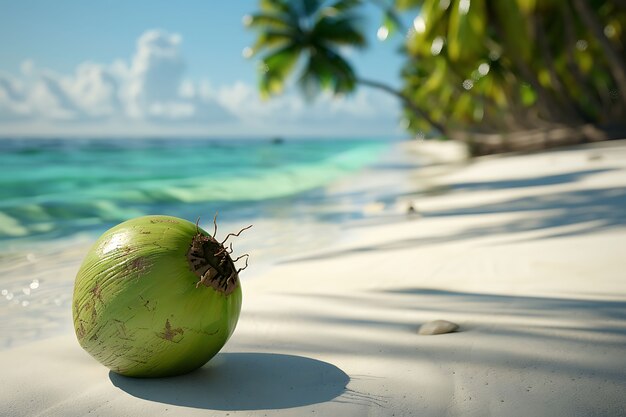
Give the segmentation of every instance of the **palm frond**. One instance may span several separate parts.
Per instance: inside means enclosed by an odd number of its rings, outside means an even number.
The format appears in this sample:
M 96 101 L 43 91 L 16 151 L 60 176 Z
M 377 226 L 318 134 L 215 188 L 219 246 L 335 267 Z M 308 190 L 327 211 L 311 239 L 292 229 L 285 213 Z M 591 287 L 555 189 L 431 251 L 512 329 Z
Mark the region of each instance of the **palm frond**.
M 363 3 L 361 0 L 339 0 L 325 9 L 330 9 L 334 11 L 334 13 L 343 13 L 351 11 L 355 8 L 359 6 Z
M 288 16 L 284 14 L 272 13 L 259 13 L 261 14 L 246 15 L 244 18 L 244 24 L 246 27 L 265 30 L 268 29 L 280 29 L 282 30 L 290 28 L 290 25 Z
M 267 14 L 279 15 L 284 17 L 286 22 L 288 22 L 292 25 L 298 25 L 298 21 L 300 14 L 296 7 L 296 2 L 287 0 L 260 0 L 260 9 Z
M 360 18 L 353 12 L 354 8 L 362 4 L 363 0 L 336 0 L 329 2 L 322 0 L 261 0 L 261 12 L 246 18 L 247 26 L 260 32 L 255 44 L 245 55 L 250 56 L 263 51 L 268 51 L 259 64 L 261 69 L 259 88 L 263 96 L 281 92 L 287 79 L 294 70 L 299 57 L 308 58 L 298 80 L 308 98 L 321 90 L 331 90 L 336 93 L 350 92 L 354 89 L 356 82 L 355 74 L 349 64 L 338 52 L 341 46 L 351 46 L 359 48 L 366 46 L 366 39 L 359 25 Z
M 250 49 L 250 55 L 246 56 L 249 58 L 256 55 L 260 52 L 264 50 L 268 50 L 277 49 L 285 46 L 293 41 L 294 37 L 293 32 L 289 31 L 266 31 L 259 35 L 254 45 Z
M 424 0 L 396 0 L 395 3 L 395 7 L 400 10 L 402 11 L 415 8 L 418 7 L 422 7 L 424 2 Z
M 316 39 L 322 39 L 327 43 L 331 42 L 340 45 L 347 45 L 362 48 L 366 46 L 366 39 L 362 32 L 357 28 L 356 21 L 353 17 L 348 16 L 344 17 L 332 17 L 324 16 L 317 21 L 312 31 L 312 37 Z
M 314 15 L 322 6 L 323 0 L 300 0 L 303 8 L 303 12 L 306 17 L 310 17 Z
M 259 6 L 261 10 L 268 12 L 282 12 L 287 13 L 288 9 L 291 7 L 288 0 L 259 0 Z
M 306 96 L 310 97 L 315 92 L 319 90 L 331 90 L 335 94 L 352 92 L 356 85 L 356 76 L 351 66 L 341 56 L 331 49 L 319 45 L 314 54 L 310 54 L 307 64 L 299 81 L 299 83 Z
M 283 91 L 285 81 L 297 62 L 301 52 L 301 46 L 295 43 L 290 43 L 284 47 L 274 51 L 262 59 L 260 67 L 261 74 L 259 87 L 262 96 L 266 97 L 272 94 L 277 94 Z

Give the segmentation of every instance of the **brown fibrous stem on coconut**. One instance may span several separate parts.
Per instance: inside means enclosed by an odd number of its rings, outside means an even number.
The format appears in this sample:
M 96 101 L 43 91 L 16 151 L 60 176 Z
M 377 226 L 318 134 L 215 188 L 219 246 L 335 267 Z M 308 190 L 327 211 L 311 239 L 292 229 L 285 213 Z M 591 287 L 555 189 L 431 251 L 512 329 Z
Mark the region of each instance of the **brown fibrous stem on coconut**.
M 237 272 L 238 273 L 244 270 L 248 267 L 248 265 L 249 253 L 248 255 L 247 253 L 240 256 L 232 262 L 236 263 L 239 260 L 245 257 L 245 263 L 244 267 L 238 269 Z
M 215 239 L 217 231 L 217 212 L 213 219 L 214 227 L 214 231 L 213 235 L 206 235 L 201 232 L 199 226 L 199 217 L 196 223 L 196 234 L 193 238 L 187 256 L 190 268 L 200 279 L 196 284 L 196 289 L 203 285 L 212 288 L 227 295 L 233 292 L 238 283 L 238 274 L 247 268 L 249 254 L 244 254 L 233 261 L 230 255 L 233 251 L 232 242 L 229 246 L 224 246 L 229 237 L 234 236 L 238 236 L 245 230 L 249 229 L 252 225 L 247 226 L 236 233 L 229 233 L 221 243 Z M 244 267 L 237 269 L 234 263 L 245 257 L 246 262 Z
M 238 237 L 242 232 L 252 227 L 252 225 L 249 225 L 249 226 L 242 228 L 239 232 L 235 233 L 229 233 L 221 243 L 222 245 L 227 241 L 230 236 Z

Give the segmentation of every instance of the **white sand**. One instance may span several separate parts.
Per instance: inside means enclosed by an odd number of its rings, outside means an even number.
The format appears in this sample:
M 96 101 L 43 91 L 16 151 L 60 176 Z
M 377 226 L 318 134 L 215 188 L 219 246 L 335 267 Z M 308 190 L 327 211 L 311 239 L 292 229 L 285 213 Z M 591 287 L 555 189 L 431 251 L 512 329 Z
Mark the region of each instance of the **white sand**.
M 244 307 L 237 331 L 223 352 L 201 370 L 183 377 L 159 380 L 135 380 L 116 376 L 90 358 L 68 334 L 0 352 L 0 416 L 185 416 L 190 415 L 457 416 L 624 416 L 626 410 L 626 141 L 532 155 L 484 158 L 446 175 L 434 175 L 432 168 L 411 173 L 416 185 L 426 180 L 449 193 L 437 195 L 409 194 L 392 196 L 368 218 L 343 225 L 350 237 L 331 249 L 289 260 L 244 285 Z M 420 324 L 439 318 L 461 325 L 458 333 L 430 336 L 417 335 Z M 409 219 L 398 209 L 412 201 L 422 216 Z

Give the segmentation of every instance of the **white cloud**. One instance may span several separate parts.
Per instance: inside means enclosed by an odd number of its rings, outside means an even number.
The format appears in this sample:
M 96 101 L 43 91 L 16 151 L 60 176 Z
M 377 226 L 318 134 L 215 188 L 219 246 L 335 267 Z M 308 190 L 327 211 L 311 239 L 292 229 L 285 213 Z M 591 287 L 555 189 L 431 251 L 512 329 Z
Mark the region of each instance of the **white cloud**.
M 28 76 L 32 75 L 32 74 L 34 70 L 34 61 L 29 59 L 24 61 L 20 64 L 20 68 L 21 72 L 23 75 Z
M 191 99 L 195 98 L 196 92 L 196 88 L 194 84 L 194 83 L 189 80 L 184 80 L 180 85 L 178 93 L 182 98 Z
M 304 103 L 301 99 L 291 94 L 287 94 L 273 98 L 265 101 L 261 99 L 256 89 L 248 84 L 239 81 L 231 85 L 220 88 L 216 95 L 218 101 L 227 109 L 237 116 L 241 121 L 257 121 L 262 122 L 268 118 L 273 121 L 289 120 L 302 113 Z
M 81 112 L 70 95 L 61 79 L 54 74 L 45 72 L 42 73 L 32 89 L 29 93 L 27 100 L 36 115 L 46 119 L 61 120 L 77 120 Z
M 21 82 L 7 74 L 0 73 L 0 121 L 13 120 L 27 118 L 30 116 L 31 110 L 25 100 L 24 88 Z
M 75 76 L 64 81 L 65 90 L 69 93 L 77 107 L 81 109 L 82 113 L 87 117 L 94 117 L 94 118 L 118 115 L 122 107 L 118 94 L 120 82 L 113 74 L 113 73 L 102 66 L 91 62 L 85 62 L 77 68 Z
M 225 120 L 232 117 L 217 104 L 215 100 L 205 94 L 199 97 L 189 93 L 196 89 L 190 82 L 181 80 L 186 66 L 180 52 L 181 36 L 158 30 L 150 30 L 141 35 L 137 42 L 136 52 L 129 61 L 118 59 L 108 66 L 88 61 L 79 65 L 74 74 L 62 75 L 43 69 L 37 68 L 32 60 L 25 60 L 20 67 L 24 82 L 7 75 L 0 76 L 0 118 L 5 121 L 28 117 L 32 120 L 78 121 L 83 122 L 107 120 L 128 123 L 145 120 L 156 121 L 179 121 L 199 123 L 211 121 L 217 117 Z
M 36 132 L 36 128 L 51 134 L 74 132 L 96 132 L 101 135 L 125 133 L 146 134 L 174 132 L 222 135 L 252 135 L 257 134 L 280 135 L 311 133 L 343 134 L 347 132 L 376 134 L 375 128 L 382 134 L 398 133 L 396 129 L 399 104 L 391 98 L 368 90 L 362 90 L 348 98 L 335 98 L 324 94 L 312 103 L 306 103 L 300 94 L 292 89 L 283 95 L 269 100 L 261 100 L 255 86 L 242 82 L 214 87 L 206 79 L 196 82 L 184 78 L 185 62 L 180 51 L 182 36 L 159 30 L 148 30 L 138 38 L 135 54 L 128 60 L 118 59 L 108 65 L 87 61 L 79 65 L 73 74 L 59 74 L 40 68 L 31 60 L 23 61 L 19 77 L 0 73 L 0 135 L 16 132 Z
M 281 129 L 296 131 L 304 131 L 319 132 L 323 130 L 331 133 L 333 129 L 344 132 L 351 129 L 356 132 L 370 132 L 374 135 L 382 130 L 390 135 L 395 132 L 399 107 L 398 101 L 386 94 L 364 89 L 351 96 L 335 97 L 324 93 L 308 104 L 297 90 L 291 88 L 283 95 L 267 100 L 262 100 L 254 87 L 242 82 L 238 82 L 232 85 L 223 87 L 217 93 L 217 100 L 220 104 L 238 117 L 244 124 L 279 134 Z M 371 132 L 372 126 L 380 130 Z
M 171 34 L 158 30 L 151 30 L 144 33 L 137 42 L 137 50 L 127 71 L 127 79 L 121 94 L 126 105 L 127 115 L 133 118 L 142 118 L 146 116 L 153 116 L 169 118 L 190 117 L 194 112 L 188 109 L 190 103 L 180 103 L 179 90 L 185 66 L 179 51 L 179 46 L 182 40 L 181 36 L 177 34 Z M 187 107 L 185 111 L 180 110 Z

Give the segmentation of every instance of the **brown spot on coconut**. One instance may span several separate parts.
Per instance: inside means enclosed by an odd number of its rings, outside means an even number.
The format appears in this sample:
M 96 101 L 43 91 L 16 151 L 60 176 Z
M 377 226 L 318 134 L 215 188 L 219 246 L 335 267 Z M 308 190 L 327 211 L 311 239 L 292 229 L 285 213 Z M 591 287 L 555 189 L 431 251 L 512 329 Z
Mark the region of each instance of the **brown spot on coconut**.
M 138 273 L 138 275 L 142 275 L 140 274 L 145 271 L 149 263 L 148 262 L 144 257 L 137 257 L 130 262 L 130 270 Z
M 166 321 L 163 333 L 159 334 L 159 337 L 165 340 L 172 341 L 174 341 L 174 337 L 179 334 L 181 335 L 184 334 L 184 330 L 181 328 L 177 328 L 173 329 L 169 320 L 170 319 L 166 319 Z

